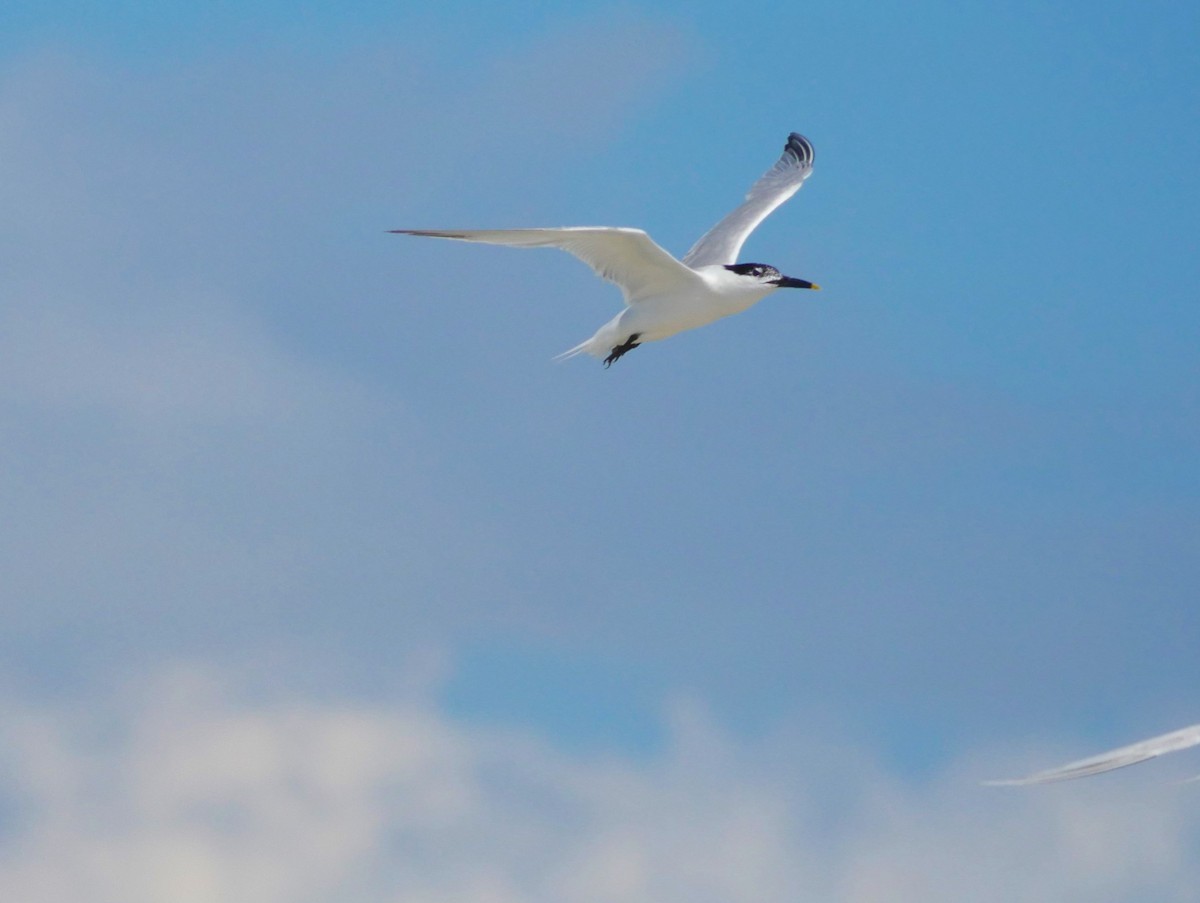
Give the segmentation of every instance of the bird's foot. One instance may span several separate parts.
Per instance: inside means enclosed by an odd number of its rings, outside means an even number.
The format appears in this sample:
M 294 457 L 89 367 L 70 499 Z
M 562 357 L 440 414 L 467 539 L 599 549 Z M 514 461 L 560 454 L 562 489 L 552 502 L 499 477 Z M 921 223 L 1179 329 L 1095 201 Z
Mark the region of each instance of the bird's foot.
M 606 369 L 625 354 L 635 348 L 639 346 L 640 333 L 635 333 L 630 336 L 625 343 L 612 348 L 610 354 L 605 359 L 603 363 Z

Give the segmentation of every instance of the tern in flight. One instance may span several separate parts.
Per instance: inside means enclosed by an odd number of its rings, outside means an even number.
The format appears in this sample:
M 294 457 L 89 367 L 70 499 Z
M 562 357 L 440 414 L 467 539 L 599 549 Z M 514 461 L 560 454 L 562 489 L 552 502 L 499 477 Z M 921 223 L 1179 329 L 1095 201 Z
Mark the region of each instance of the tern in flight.
M 1136 764 L 1164 754 L 1200 745 L 1200 725 L 1194 725 L 1057 767 L 1035 773 L 1023 778 L 987 781 L 983 783 L 996 786 L 1042 784 L 1089 776 Z
M 778 161 L 750 189 L 744 201 L 697 241 L 681 262 L 663 249 L 641 229 L 618 227 L 577 227 L 488 230 L 391 230 L 396 233 L 520 247 L 554 247 L 568 252 L 589 265 L 599 276 L 616 284 L 624 295 L 625 309 L 588 339 L 558 356 L 562 359 L 585 353 L 604 360 L 605 368 L 642 343 L 657 341 L 744 311 L 780 288 L 819 289 L 813 282 L 782 275 L 775 267 L 759 263 L 737 263 L 738 253 L 749 234 L 774 210 L 795 193 L 812 172 L 814 150 L 807 137 L 792 132 Z

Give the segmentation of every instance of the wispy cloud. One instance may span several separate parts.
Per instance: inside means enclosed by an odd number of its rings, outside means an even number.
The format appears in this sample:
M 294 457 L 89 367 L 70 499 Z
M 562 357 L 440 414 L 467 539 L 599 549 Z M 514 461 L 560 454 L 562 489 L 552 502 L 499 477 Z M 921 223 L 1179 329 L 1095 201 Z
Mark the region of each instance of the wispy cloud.
M 15 690 L 6 698 L 0 892 L 8 900 L 138 900 L 695 901 L 803 897 L 838 900 L 1190 899 L 1197 877 L 1195 795 L 1108 782 L 1051 794 L 990 793 L 977 780 L 1071 757 L 1063 749 L 1033 751 L 1020 763 L 947 752 L 919 782 L 900 776 L 839 732 L 919 710 L 957 737 L 1003 732 L 996 712 L 1098 704 L 1106 687 L 1177 706 L 1192 684 L 1187 609 L 1154 607 L 1144 588 L 1173 599 L 1192 574 L 1187 513 L 1046 501 L 1023 473 L 1049 460 L 1027 449 L 1060 435 L 1028 421 L 1029 406 L 936 385 L 896 366 L 869 372 L 867 360 L 912 338 L 897 325 L 939 307 L 892 292 L 895 273 L 869 274 L 869 229 L 848 235 L 861 297 L 809 346 L 792 339 L 756 361 L 749 319 L 738 366 L 724 366 L 730 333 L 698 336 L 685 358 L 659 359 L 620 387 L 559 370 L 538 384 L 519 363 L 562 347 L 561 306 L 492 269 L 467 288 L 460 259 L 383 242 L 386 226 L 514 220 L 550 209 L 588 216 L 603 195 L 643 199 L 664 186 L 618 161 L 589 169 L 627 124 L 665 97 L 697 52 L 692 32 L 667 20 L 571 17 L 514 45 L 405 32 L 322 55 L 278 47 L 126 67 L 60 54 L 8 60 L 0 84 L 0 284 L 0 650 L 15 687 L 91 662 L 90 676 L 121 671 L 143 688 L 50 708 Z M 501 644 L 498 627 L 553 642 L 560 627 L 606 661 L 653 661 L 730 709 L 801 710 L 819 695 L 853 710 L 831 731 L 794 726 L 786 738 L 744 742 L 686 706 L 672 713 L 664 751 L 640 759 L 565 753 L 522 729 L 486 730 L 449 716 L 425 693 L 380 705 L 403 651 L 451 628 Z M 250 658 L 289 690 L 254 698 L 217 670 L 153 675 L 145 663 L 186 656 Z M 361 661 L 362 698 L 314 672 Z M 699 178 L 647 140 L 645 161 L 693 186 Z M 729 110 L 767 85 L 720 74 Z M 777 93 L 769 106 L 785 131 L 807 106 Z M 930 163 L 904 157 L 911 185 L 937 182 Z M 1035 506 L 1007 506 L 1013 487 L 1040 495 Z M 1158 668 L 1122 668 L 1152 649 Z M 544 258 L 548 273 L 576 265 Z
M 863 751 L 835 737 L 737 742 L 694 706 L 676 707 L 665 752 L 646 760 L 566 754 L 518 731 L 484 730 L 447 719 L 419 687 L 394 706 L 305 702 L 283 694 L 253 698 L 203 668 L 175 671 L 82 709 L 17 707 L 4 726 L 8 827 L 0 867 L 0 891 L 7 899 L 147 901 L 171 900 L 275 903 L 347 897 L 363 900 L 494 901 L 746 901 L 792 897 L 879 903 L 1014 899 L 1187 900 L 1196 884 L 1200 811 L 1193 794 L 1093 784 L 1086 793 L 1010 794 L 978 788 L 967 779 L 978 763 L 964 759 L 927 783 L 911 784 L 881 769 Z
M 118 636 L 139 636 L 133 656 L 187 636 L 274 633 L 273 620 L 323 632 L 330 610 L 352 623 L 354 610 L 422 611 L 403 622 L 408 633 L 436 627 L 478 603 L 503 542 L 477 514 L 467 515 L 405 390 L 365 373 L 346 346 L 360 330 L 377 331 L 366 310 L 396 307 L 396 294 L 362 236 L 379 239 L 399 206 L 414 204 L 437 186 L 488 177 L 521 159 L 531 133 L 545 135 L 537 154 L 595 141 L 668 85 L 687 56 L 683 34 L 670 24 L 630 15 L 609 20 L 580 19 L 451 67 L 458 50 L 405 35 L 375 35 L 340 53 L 311 57 L 281 48 L 128 67 L 60 50 L 9 59 L 0 74 L 0 151 L 7 173 L 0 190 L 4 301 L 0 316 L 0 417 L 7 438 L 0 448 L 5 615 L 12 636 L 48 638 L 86 626 L 92 651 Z M 451 151 L 462 167 L 433 166 Z M 411 344 L 400 326 L 393 345 Z

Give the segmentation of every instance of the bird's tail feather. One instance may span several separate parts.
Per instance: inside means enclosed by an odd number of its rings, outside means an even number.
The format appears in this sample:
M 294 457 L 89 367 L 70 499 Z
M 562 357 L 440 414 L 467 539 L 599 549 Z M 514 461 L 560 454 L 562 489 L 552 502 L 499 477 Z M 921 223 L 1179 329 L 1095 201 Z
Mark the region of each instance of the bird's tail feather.
M 589 339 L 557 355 L 552 359 L 556 362 L 560 362 L 577 356 L 581 354 L 590 354 L 597 357 L 596 351 L 591 347 L 594 342 L 594 337 Z

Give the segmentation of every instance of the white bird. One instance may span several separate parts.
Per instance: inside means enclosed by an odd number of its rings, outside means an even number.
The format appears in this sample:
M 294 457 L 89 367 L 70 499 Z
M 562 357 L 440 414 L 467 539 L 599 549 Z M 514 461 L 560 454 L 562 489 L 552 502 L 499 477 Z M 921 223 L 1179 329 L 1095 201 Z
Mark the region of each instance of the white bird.
M 1186 749 L 1200 745 L 1200 724 L 1188 727 L 1060 766 L 1016 779 L 985 781 L 986 785 L 1001 786 L 1043 784 L 1098 774 L 1139 763 L 1167 753 Z
M 746 310 L 779 288 L 819 289 L 814 282 L 783 276 L 775 267 L 757 263 L 735 263 L 743 243 L 760 222 L 797 191 L 812 172 L 814 151 L 806 137 L 792 132 L 777 163 L 752 185 L 744 201 L 700 238 L 681 262 L 664 250 L 641 229 L 617 227 L 576 227 L 488 230 L 390 230 L 396 233 L 522 247 L 553 247 L 565 250 L 588 264 L 599 276 L 616 284 L 623 293 L 626 308 L 590 338 L 558 356 L 562 359 L 584 353 L 603 359 L 606 367 L 640 344 L 660 340 Z

